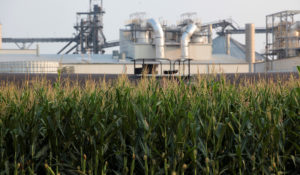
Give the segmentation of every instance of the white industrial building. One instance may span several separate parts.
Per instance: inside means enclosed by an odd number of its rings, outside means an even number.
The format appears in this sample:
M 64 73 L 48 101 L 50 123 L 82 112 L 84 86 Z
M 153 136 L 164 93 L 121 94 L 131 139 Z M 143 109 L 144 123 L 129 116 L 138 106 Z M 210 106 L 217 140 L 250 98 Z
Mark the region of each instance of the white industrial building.
M 273 35 L 275 35 L 266 55 L 271 55 L 272 59 L 265 59 L 265 57 L 255 52 L 255 28 L 254 24 L 245 24 L 245 45 L 242 44 L 230 37 L 230 33 L 213 39 L 213 29 L 212 24 L 207 24 L 203 25 L 197 18 L 189 13 L 183 15 L 179 23 L 175 25 L 167 25 L 166 23 L 152 19 L 147 19 L 143 13 L 136 13 L 131 16 L 124 29 L 120 29 L 120 50 L 107 55 L 93 54 L 55 55 L 39 55 L 39 49 L 18 51 L 8 50 L 1 50 L 1 24 L 0 27 L 0 73 L 56 73 L 58 69 L 71 73 L 98 74 L 134 74 L 139 73 L 145 68 L 151 68 L 153 72 L 159 75 L 182 75 L 204 73 L 227 73 L 290 72 L 297 71 L 296 66 L 300 66 L 300 39 L 299 35 L 300 31 L 300 22 L 294 21 L 289 23 L 285 23 L 286 30 L 284 34 L 281 30 L 283 23 L 272 24 Z M 284 41 L 281 36 L 286 36 Z

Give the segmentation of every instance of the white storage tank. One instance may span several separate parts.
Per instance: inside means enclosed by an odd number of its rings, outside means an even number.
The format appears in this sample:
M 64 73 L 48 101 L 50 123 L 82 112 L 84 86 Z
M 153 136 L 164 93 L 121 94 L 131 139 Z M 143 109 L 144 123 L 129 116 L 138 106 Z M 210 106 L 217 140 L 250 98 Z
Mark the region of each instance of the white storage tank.
M 41 73 L 50 74 L 57 73 L 59 66 L 59 62 L 53 61 L 12 61 L 10 62 L 0 62 L 0 73 Z

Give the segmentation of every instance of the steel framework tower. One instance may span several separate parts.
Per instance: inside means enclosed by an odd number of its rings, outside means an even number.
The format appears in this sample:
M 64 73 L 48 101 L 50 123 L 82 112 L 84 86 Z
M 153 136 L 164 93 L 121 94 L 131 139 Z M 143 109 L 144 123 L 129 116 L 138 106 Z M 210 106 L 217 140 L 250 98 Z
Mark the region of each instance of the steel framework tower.
M 89 5 L 90 7 L 88 12 L 78 12 L 77 15 L 77 22 L 75 26 L 74 27 L 76 31 L 75 38 L 71 41 L 63 48 L 57 53 L 59 54 L 61 53 L 74 42 L 76 42 L 75 46 L 74 46 L 65 53 L 67 54 L 71 52 L 75 49 L 74 53 L 78 54 L 79 53 L 85 54 L 86 53 L 93 53 L 95 54 L 104 53 L 103 47 L 104 48 L 105 48 L 107 43 L 106 44 L 106 39 L 103 32 L 103 16 L 105 12 L 103 8 L 103 0 L 90 0 L 90 4 Z
M 291 28 L 295 23 L 295 21 L 294 16 L 300 14 L 300 10 L 290 10 L 288 11 L 284 11 L 273 14 L 266 16 L 266 51 L 266 61 L 272 60 L 279 59 L 287 58 L 296 56 L 299 51 L 300 53 L 300 48 L 299 44 L 300 38 L 298 35 L 293 35 Z
M 105 12 L 104 13 L 103 6 L 103 0 L 90 0 L 90 8 L 89 12 L 78 12 L 77 15 L 77 23 L 74 27 L 76 30 L 77 37 L 79 38 L 79 42 L 77 45 L 76 49 L 76 53 L 83 53 L 83 54 L 88 52 L 96 54 L 103 52 L 102 47 L 106 42 L 106 39 L 103 33 L 103 16 Z

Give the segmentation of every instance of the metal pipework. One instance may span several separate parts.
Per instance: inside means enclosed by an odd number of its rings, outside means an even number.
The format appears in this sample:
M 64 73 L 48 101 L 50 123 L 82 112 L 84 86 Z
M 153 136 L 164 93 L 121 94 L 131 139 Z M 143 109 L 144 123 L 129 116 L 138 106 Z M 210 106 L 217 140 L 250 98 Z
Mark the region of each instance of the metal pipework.
M 156 20 L 154 19 L 150 19 L 148 20 L 147 21 L 147 25 L 151 26 L 153 28 L 154 32 L 155 41 L 156 51 L 156 58 L 163 58 L 165 57 L 165 53 L 164 49 L 165 43 L 164 32 L 162 28 L 160 23 Z
M 198 28 L 196 25 L 192 23 L 193 24 L 189 24 L 186 29 L 181 38 L 181 44 L 182 58 L 189 58 L 189 44 L 191 37 L 195 32 Z

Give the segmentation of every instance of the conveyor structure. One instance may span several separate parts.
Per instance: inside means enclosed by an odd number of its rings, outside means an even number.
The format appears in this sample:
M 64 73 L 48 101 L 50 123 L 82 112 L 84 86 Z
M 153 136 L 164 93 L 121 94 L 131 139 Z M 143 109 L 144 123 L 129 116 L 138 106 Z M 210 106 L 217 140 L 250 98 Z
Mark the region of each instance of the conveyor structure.
M 99 54 L 104 53 L 104 48 L 114 47 L 119 45 L 119 41 L 112 41 L 108 42 L 105 37 L 103 31 L 103 16 L 105 12 L 103 8 L 103 0 L 90 0 L 90 8 L 88 12 L 78 12 L 77 17 L 78 21 L 74 27 L 76 31 L 75 37 L 71 38 L 50 38 L 52 37 L 46 38 L 2 38 L 2 43 L 15 43 L 19 49 L 27 49 L 34 43 L 56 43 L 60 42 L 67 43 L 58 53 L 59 54 L 79 53 L 83 54 L 90 53 Z

